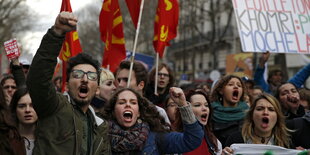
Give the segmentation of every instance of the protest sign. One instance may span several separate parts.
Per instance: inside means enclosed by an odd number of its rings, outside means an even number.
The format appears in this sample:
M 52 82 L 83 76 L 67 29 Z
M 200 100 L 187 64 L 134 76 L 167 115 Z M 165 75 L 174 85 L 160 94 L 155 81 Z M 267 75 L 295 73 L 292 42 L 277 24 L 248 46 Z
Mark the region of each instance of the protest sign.
M 16 38 L 9 40 L 5 42 L 4 43 L 5 50 L 8 58 L 8 59 L 12 60 L 10 59 L 16 58 L 20 56 L 20 51 L 17 44 L 17 40 L 15 39 Z
M 253 57 L 253 53 L 239 53 L 237 54 L 231 54 L 226 56 L 226 73 L 229 74 L 233 74 L 241 77 L 245 77 L 252 78 L 253 65 L 252 61 Z
M 305 151 L 305 152 L 301 150 L 289 149 L 282 147 L 273 145 L 259 144 L 233 144 L 229 147 L 234 150 L 234 155 L 268 155 L 266 154 L 271 155 L 298 155 L 307 154 L 307 151 Z
M 242 50 L 246 52 L 264 52 L 268 51 L 276 53 L 289 53 L 310 54 L 310 0 L 232 0 L 238 27 L 240 39 L 242 46 Z

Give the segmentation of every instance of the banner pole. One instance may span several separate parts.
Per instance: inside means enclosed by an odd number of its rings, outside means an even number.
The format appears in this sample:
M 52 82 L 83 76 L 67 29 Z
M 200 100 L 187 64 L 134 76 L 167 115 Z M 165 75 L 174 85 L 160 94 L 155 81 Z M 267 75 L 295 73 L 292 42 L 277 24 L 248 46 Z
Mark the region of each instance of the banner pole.
M 155 68 L 156 71 L 155 75 L 155 79 L 154 94 L 157 95 L 158 95 L 157 91 L 158 79 L 158 68 L 159 58 L 159 54 L 157 51 L 156 56 L 156 70 Z
M 141 20 L 143 9 L 144 4 L 144 0 L 141 1 L 139 16 L 137 26 L 136 33 L 135 37 L 133 50 L 130 60 L 131 61 L 129 73 L 127 84 L 127 88 L 129 88 L 130 85 L 132 72 L 135 54 L 137 44 L 139 33 Z

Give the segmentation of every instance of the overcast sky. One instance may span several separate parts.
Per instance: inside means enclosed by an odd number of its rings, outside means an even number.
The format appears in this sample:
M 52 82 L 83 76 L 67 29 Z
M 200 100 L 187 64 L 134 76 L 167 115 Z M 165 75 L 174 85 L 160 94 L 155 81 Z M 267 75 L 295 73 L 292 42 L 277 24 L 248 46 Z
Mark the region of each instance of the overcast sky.
M 38 22 L 36 29 L 31 31 L 32 32 L 25 32 L 25 36 L 23 39 L 22 44 L 27 50 L 27 52 L 31 53 L 34 55 L 36 51 L 40 44 L 41 39 L 48 29 L 49 28 L 54 24 L 55 19 L 60 11 L 62 0 L 27 0 L 26 3 L 35 11 L 38 16 L 39 17 Z M 93 0 L 71 0 L 71 5 L 73 12 L 73 13 L 77 11 L 87 4 L 95 1 Z

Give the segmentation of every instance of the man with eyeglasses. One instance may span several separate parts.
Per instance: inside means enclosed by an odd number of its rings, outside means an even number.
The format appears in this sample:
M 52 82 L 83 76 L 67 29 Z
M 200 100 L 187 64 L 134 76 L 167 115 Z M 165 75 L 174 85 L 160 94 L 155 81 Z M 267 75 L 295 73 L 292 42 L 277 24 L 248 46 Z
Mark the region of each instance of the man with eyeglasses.
M 2 78 L 1 83 L 4 93 L 7 105 L 9 105 L 12 97 L 16 90 L 16 83 L 14 77 L 12 75 L 8 74 L 9 75 L 6 75 Z
M 72 13 L 66 12 L 61 12 L 56 19 L 54 26 L 50 28 L 43 38 L 40 46 L 36 54 L 33 59 L 27 78 L 27 84 L 34 107 L 38 115 L 38 125 L 36 129 L 36 139 L 33 154 L 79 154 L 85 155 L 110 154 L 110 146 L 108 138 L 108 125 L 106 121 L 96 116 L 90 105 L 90 103 L 98 88 L 99 78 L 98 80 L 99 62 L 86 53 L 81 53 L 69 59 L 67 63 L 67 76 L 66 83 L 68 96 L 62 94 L 57 92 L 53 84 L 52 79 L 58 56 L 64 40 L 66 33 L 76 29 L 77 19 Z
M 155 67 L 150 72 L 148 77 L 149 83 L 146 88 L 145 96 L 152 102 L 157 105 L 164 108 L 164 101 L 169 93 L 169 89 L 174 85 L 175 78 L 174 77 L 173 72 L 167 64 L 163 63 L 162 63 L 158 65 L 157 85 L 157 94 L 154 93 L 155 81 L 155 76 L 156 72 Z

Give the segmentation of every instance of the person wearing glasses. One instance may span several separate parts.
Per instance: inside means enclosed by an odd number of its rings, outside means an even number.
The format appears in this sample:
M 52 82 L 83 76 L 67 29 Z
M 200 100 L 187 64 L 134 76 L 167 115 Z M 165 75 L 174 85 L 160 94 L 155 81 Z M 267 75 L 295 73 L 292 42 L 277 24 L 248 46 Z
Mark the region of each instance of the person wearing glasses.
M 3 89 L 5 97 L 6 103 L 8 105 L 10 104 L 11 100 L 11 99 L 13 95 L 16 90 L 17 87 L 16 84 L 14 77 L 10 74 L 8 74 L 3 77 L 1 81 L 1 85 Z
M 156 68 L 154 67 L 149 74 L 148 78 L 149 82 L 149 83 L 146 88 L 145 94 L 146 98 L 147 98 L 156 105 L 161 107 L 164 108 L 164 101 L 169 92 L 170 87 L 174 86 L 175 79 L 174 76 L 173 71 L 169 68 L 170 67 L 166 64 L 163 63 L 158 66 L 157 86 L 157 94 L 154 93 L 155 89 L 154 90 L 155 84 L 155 80 Z
M 66 33 L 76 29 L 77 19 L 72 13 L 66 12 L 61 12 L 56 19 L 54 26 L 50 28 L 43 38 L 40 46 L 31 64 L 26 82 L 32 101 L 35 110 L 38 116 L 38 122 L 36 130 L 36 139 L 33 154 L 81 154 L 85 155 L 110 154 L 110 144 L 108 138 L 108 125 L 106 121 L 96 116 L 90 104 L 91 101 L 98 89 L 99 78 L 99 62 L 86 53 L 82 53 L 70 58 L 67 62 L 67 77 L 66 82 L 69 98 L 63 94 L 56 92 L 52 79 L 58 56 L 64 40 Z

